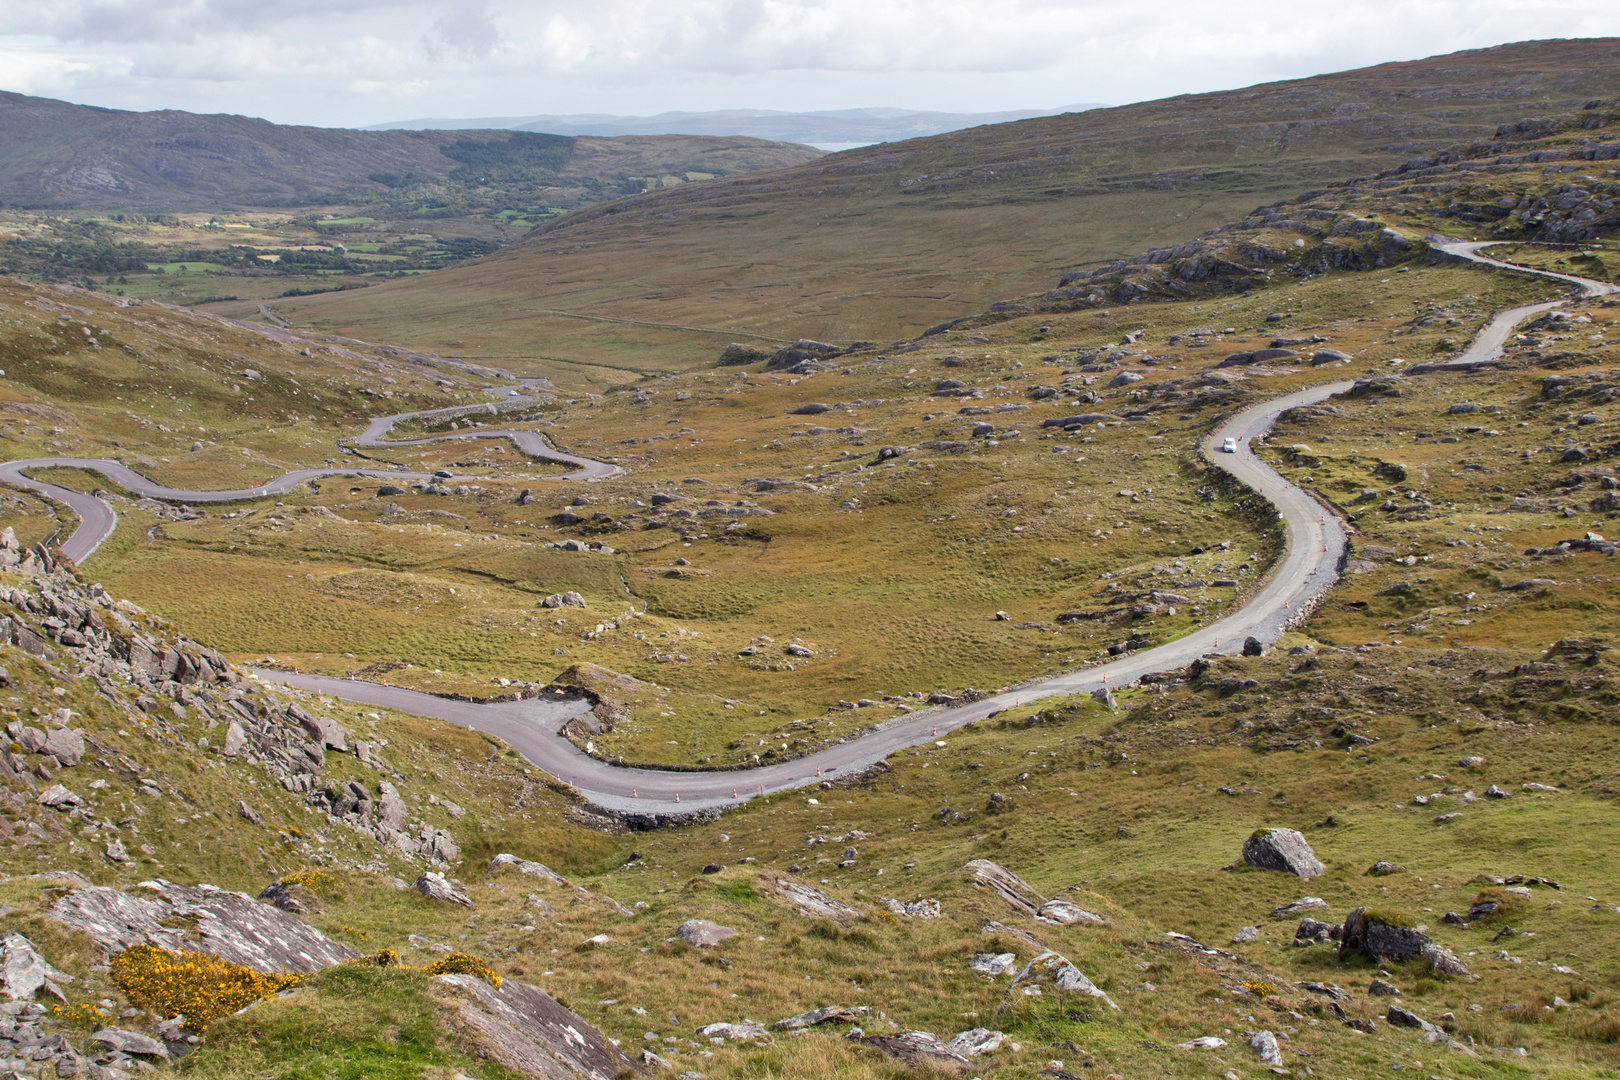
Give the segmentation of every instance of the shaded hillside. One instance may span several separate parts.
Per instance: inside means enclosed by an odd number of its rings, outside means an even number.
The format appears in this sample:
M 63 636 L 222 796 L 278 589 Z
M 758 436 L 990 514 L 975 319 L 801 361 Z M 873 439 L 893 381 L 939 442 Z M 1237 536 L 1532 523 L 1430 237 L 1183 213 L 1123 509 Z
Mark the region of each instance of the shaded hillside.
M 659 184 L 661 176 L 718 175 L 797 164 L 821 156 L 811 148 L 738 137 L 661 136 L 605 139 L 494 131 L 377 132 L 279 125 L 251 117 L 195 114 L 171 110 L 140 113 L 97 108 L 0 92 L 0 203 L 15 207 L 64 210 L 117 208 L 141 211 L 215 210 L 233 206 L 263 207 L 402 203 L 395 212 L 480 193 L 486 203 L 492 191 L 520 201 L 550 189 L 572 192 L 549 200 L 571 206 Z
M 422 282 L 402 282 L 359 294 L 302 300 L 277 307 L 284 316 L 374 337 L 383 331 L 421 347 L 513 363 L 558 358 L 577 371 L 580 363 L 669 369 L 708 358 L 731 337 L 893 340 L 1007 297 L 1038 291 L 1064 272 L 1090 269 L 1154 246 L 1180 242 L 1300 190 L 1388 168 L 1439 147 L 1492 135 L 1499 125 L 1538 113 L 1567 111 L 1620 86 L 1620 40 L 1598 39 L 1523 43 L 1256 87 L 992 126 L 842 153 L 805 165 L 595 206 L 539 226 L 524 245 Z

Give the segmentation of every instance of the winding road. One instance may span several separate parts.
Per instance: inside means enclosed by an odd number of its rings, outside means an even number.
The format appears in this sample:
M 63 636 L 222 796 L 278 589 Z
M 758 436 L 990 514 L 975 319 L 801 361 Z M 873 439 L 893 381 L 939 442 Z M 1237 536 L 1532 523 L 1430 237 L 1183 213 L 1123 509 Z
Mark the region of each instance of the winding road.
M 1341 381 L 1311 387 L 1235 413 L 1204 439 L 1203 447 L 1214 464 L 1271 501 L 1285 525 L 1285 552 L 1239 609 L 1177 641 L 1127 654 L 1112 662 L 1030 682 L 969 705 L 933 709 L 892 720 L 863 735 L 802 758 L 746 770 L 693 772 L 619 767 L 586 754 L 557 733 L 563 722 L 589 708 L 589 702 L 532 700 L 477 705 L 369 682 L 264 670 L 254 672 L 263 680 L 453 723 L 495 735 L 602 810 L 653 817 L 690 814 L 737 805 L 748 798 L 857 774 L 898 750 L 940 739 L 955 728 L 1033 700 L 1129 686 L 1145 675 L 1178 669 L 1205 655 L 1237 653 L 1248 636 L 1271 643 L 1335 584 L 1347 537 L 1337 517 L 1248 452 L 1249 442 L 1268 433 L 1280 414 L 1348 390 L 1352 383 Z M 349 469 L 297 470 L 258 488 L 225 492 L 180 491 L 152 483 L 118 462 L 93 459 L 44 458 L 0 464 L 0 479 L 39 492 L 71 507 L 82 523 L 61 549 L 75 562 L 89 555 L 116 527 L 116 517 L 104 501 L 26 477 L 23 469 L 58 466 L 94 469 L 138 495 L 180 502 L 228 502 L 284 493 L 309 480 L 331 475 L 424 480 L 424 474 Z M 1442 367 L 1459 369 L 1497 357 L 1519 321 L 1563 303 L 1555 301 L 1505 310 L 1494 315 L 1461 355 Z M 616 466 L 558 453 L 532 432 L 479 430 L 473 436 L 509 438 L 531 456 L 580 466 L 566 479 L 591 479 L 621 472 Z M 1439 242 L 1440 249 L 1477 264 L 1564 281 L 1580 288 L 1585 297 L 1620 291 L 1609 283 L 1515 266 L 1479 254 L 1489 243 Z M 467 407 L 379 418 L 356 442 L 366 446 L 414 445 L 465 434 L 392 442 L 382 440 L 394 423 L 415 417 L 465 413 Z M 1238 453 L 1209 452 L 1230 437 L 1238 443 Z
M 80 525 L 61 547 L 62 554 L 77 564 L 91 556 L 117 528 L 117 512 L 103 499 L 30 478 L 24 470 L 59 467 L 95 471 L 139 497 L 186 504 L 236 502 L 287 494 L 309 481 L 336 476 L 394 481 L 433 480 L 433 474 L 378 469 L 328 468 L 295 470 L 253 488 L 212 491 L 179 490 L 154 482 L 117 460 L 70 457 L 44 457 L 0 463 L 0 481 L 38 493 L 68 506 L 79 519 Z M 420 418 L 451 418 L 474 413 L 486 413 L 494 403 L 399 414 L 374 420 L 354 442 L 361 447 L 389 448 L 468 438 L 507 438 L 532 458 L 576 466 L 560 480 L 593 480 L 623 472 L 618 466 L 556 451 L 535 431 L 480 429 L 408 440 L 387 441 L 383 438 L 395 423 Z M 534 405 L 539 400 L 532 396 L 508 397 L 501 405 Z M 451 478 L 450 482 L 483 479 L 484 477 Z

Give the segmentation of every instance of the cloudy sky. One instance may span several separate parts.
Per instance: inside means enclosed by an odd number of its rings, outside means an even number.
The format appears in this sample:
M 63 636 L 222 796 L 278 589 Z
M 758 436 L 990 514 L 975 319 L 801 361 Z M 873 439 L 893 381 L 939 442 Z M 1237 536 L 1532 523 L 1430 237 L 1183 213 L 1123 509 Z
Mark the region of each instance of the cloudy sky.
M 1212 90 L 1533 38 L 1620 36 L 1620 4 L 1575 0 L 1358 0 L 1332 4 L 1245 0 L 970 0 L 19 0 L 0 0 L 0 88 L 107 107 L 244 113 L 287 123 L 358 126 L 400 119 L 589 112 L 648 114 L 674 109 L 770 108 L 794 111 L 880 105 L 962 112 L 1044 108 L 1080 102 L 1126 103 L 1190 91 Z

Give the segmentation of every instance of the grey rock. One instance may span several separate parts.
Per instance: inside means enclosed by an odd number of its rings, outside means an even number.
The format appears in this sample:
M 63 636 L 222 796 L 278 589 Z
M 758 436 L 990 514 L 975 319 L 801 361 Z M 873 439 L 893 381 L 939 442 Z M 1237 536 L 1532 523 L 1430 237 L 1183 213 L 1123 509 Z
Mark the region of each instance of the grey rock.
M 1305 918 L 1299 924 L 1295 932 L 1294 944 L 1298 946 L 1328 941 L 1333 928 L 1330 924 L 1313 919 Z
M 0 939 L 0 989 L 13 1001 L 31 1002 L 41 988 L 61 1002 L 67 1000 L 57 984 L 71 982 L 73 977 L 54 968 L 37 950 L 29 938 L 21 934 L 9 933 Z
M 1312 365 L 1321 365 L 1351 360 L 1350 354 L 1334 349 L 1321 349 L 1312 354 L 1311 361 Z
M 774 1030 L 798 1030 L 830 1022 L 856 1022 L 870 1013 L 870 1006 L 830 1006 L 812 1010 L 776 1021 L 772 1026 Z
M 788 411 L 790 415 L 819 415 L 831 411 L 831 406 L 823 403 L 809 403 Z
M 1309 993 L 1324 997 L 1336 1002 L 1347 1003 L 1352 1000 L 1349 993 L 1338 986 L 1311 981 L 1304 981 L 1296 984 L 1302 989 Z
M 530 893 L 525 899 L 524 906 L 534 908 L 542 914 L 548 916 L 552 916 L 556 914 L 555 909 L 547 901 L 535 894 Z
M 604 1080 L 640 1074 L 640 1067 L 612 1043 L 600 1030 L 537 988 L 509 978 L 496 987 L 474 975 L 454 974 L 437 976 L 437 981 L 456 988 L 462 996 L 457 1009 L 458 1017 L 477 1045 L 474 1055 L 489 1058 L 520 1075 L 545 1080 Z
M 1304 879 L 1324 875 L 1327 869 L 1316 856 L 1301 833 L 1290 829 L 1262 828 L 1253 833 L 1245 843 L 1242 850 L 1243 861 L 1252 867 L 1294 874 Z
M 1484 791 L 1483 795 L 1485 799 L 1504 800 L 1509 798 L 1510 794 L 1493 783 Z
M 1428 937 L 1414 928 L 1396 925 L 1363 907 L 1355 909 L 1346 917 L 1340 939 L 1340 953 L 1360 952 L 1375 960 L 1410 960 L 1422 955 L 1424 948 L 1431 944 Z
M 24 726 L 15 737 L 17 742 L 27 753 L 43 753 L 48 736 L 42 729 Z
M 378 783 L 378 797 L 375 804 L 375 813 L 382 823 L 392 830 L 402 830 L 405 826 L 408 814 L 408 807 L 396 788 L 390 782 L 385 781 Z
M 239 815 L 253 825 L 262 827 L 264 823 L 259 814 L 251 807 L 243 801 L 239 801 L 238 806 L 238 811 Z
M 234 758 L 241 754 L 247 743 L 245 732 L 239 723 L 232 720 L 228 725 L 224 740 L 223 749 L 224 756 Z
M 729 938 L 738 935 L 736 930 L 708 920 L 692 919 L 681 924 L 675 931 L 675 937 L 693 947 L 712 947 Z
M 975 953 L 969 963 L 969 969 L 994 977 L 1005 973 L 1016 965 L 1016 953 Z
M 1435 1026 L 1417 1016 L 1416 1014 L 1398 1005 L 1391 1004 L 1386 1014 L 1386 1019 L 1391 1025 L 1416 1029 L 1426 1032 L 1438 1031 Z
M 1254 1034 L 1249 1040 L 1249 1044 L 1256 1054 L 1261 1064 L 1274 1067 L 1280 1067 L 1284 1063 L 1280 1047 L 1274 1033 L 1268 1030 L 1264 1030 Z
M 88 934 L 103 953 L 109 955 L 137 945 L 152 945 L 173 952 L 204 952 L 269 975 L 284 972 L 311 973 L 360 956 L 351 947 L 335 942 L 297 918 L 239 892 L 229 892 L 210 885 L 182 886 L 158 879 L 141 885 L 142 897 L 103 887 L 80 888 L 58 900 L 45 912 L 48 919 Z
M 1006 1034 L 998 1030 L 975 1028 L 955 1034 L 945 1045 L 948 1049 L 967 1058 L 972 1058 L 991 1053 L 998 1049 L 1007 1038 Z
M 1386 876 L 1406 872 L 1406 867 L 1401 864 L 1384 860 L 1379 860 L 1366 872 L 1366 876 Z
M 1111 388 L 1115 388 L 1132 384 L 1138 382 L 1143 381 L 1144 376 L 1132 371 L 1121 371 L 1111 379 L 1107 385 Z
M 1117 700 L 1111 689 L 1104 687 L 1093 691 L 1091 697 L 1112 711 L 1117 711 L 1119 707 Z
M 50 730 L 41 752 L 54 757 L 65 767 L 76 767 L 85 755 L 86 745 L 84 737 L 76 731 L 64 727 Z
M 472 902 L 466 895 L 455 888 L 443 874 L 430 871 L 426 871 L 419 876 L 414 887 L 425 898 L 436 901 L 456 904 L 470 908 L 474 906 Z
M 1096 986 L 1071 962 L 1059 953 L 1049 950 L 1033 958 L 1014 979 L 1007 991 L 1000 1008 L 1004 1012 L 1019 995 L 1031 990 L 1037 992 L 1047 987 L 1062 991 L 1082 993 L 1101 999 L 1112 1008 L 1119 1008 L 1106 993 Z
M 1103 917 L 1080 907 L 1067 899 L 1058 898 L 1047 901 L 1039 910 L 1036 917 L 1041 921 L 1066 926 L 1078 924 L 1093 925 L 1102 925 L 1107 922 Z
M 1369 983 L 1368 994 L 1375 996 L 1400 996 L 1400 991 L 1396 986 L 1382 979 L 1375 978 Z
M 1328 905 L 1326 901 L 1316 897 L 1307 896 L 1274 909 L 1271 913 L 1271 918 L 1286 918 L 1295 916 L 1305 911 L 1326 909 Z
M 643 1049 L 641 1056 L 642 1064 L 647 1067 L 659 1069 L 673 1069 L 674 1065 L 666 1059 L 649 1049 Z
M 1428 960 L 1431 971 L 1438 974 L 1472 979 L 1476 978 L 1462 961 L 1450 950 L 1438 944 L 1430 944 L 1424 948 L 1422 954 Z
M 58 783 L 40 793 L 36 800 L 39 804 L 60 811 L 65 811 L 84 805 L 84 799 Z
M 153 1057 L 165 1061 L 169 1060 L 169 1053 L 164 1043 L 148 1036 L 117 1028 L 105 1028 L 95 1032 L 91 1037 L 92 1041 L 99 1044 L 109 1050 L 140 1057 Z
M 492 874 L 504 867 L 512 867 L 522 874 L 538 877 L 553 884 L 566 887 L 570 884 L 566 879 L 541 863 L 521 859 L 509 853 L 497 854 L 486 869 L 486 873 Z
M 120 838 L 114 837 L 105 846 L 104 851 L 106 858 L 110 861 L 118 863 L 130 863 L 130 858 Z
M 541 601 L 541 606 L 548 609 L 556 609 L 564 607 L 573 607 L 586 608 L 588 605 L 580 593 L 572 591 L 549 595 Z
M 713 1023 L 697 1029 L 696 1034 L 704 1038 L 719 1038 L 734 1042 L 751 1042 L 766 1046 L 774 1041 L 764 1027 L 755 1021 L 745 1019 L 737 1023 Z
M 1259 928 L 1254 926 L 1245 926 L 1238 929 L 1231 940 L 1231 943 L 1236 944 L 1246 943 L 1258 939 L 1260 935 Z

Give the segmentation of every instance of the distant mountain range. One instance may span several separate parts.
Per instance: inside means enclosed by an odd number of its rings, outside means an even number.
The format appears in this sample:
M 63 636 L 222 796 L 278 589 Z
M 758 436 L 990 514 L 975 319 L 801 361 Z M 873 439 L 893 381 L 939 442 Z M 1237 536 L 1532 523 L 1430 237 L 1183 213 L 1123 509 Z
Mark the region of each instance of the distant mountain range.
M 805 112 L 741 109 L 694 112 L 671 111 L 652 116 L 629 116 L 604 114 L 544 115 L 458 119 L 428 118 L 375 125 L 364 130 L 507 129 L 580 136 L 681 135 L 738 135 L 831 148 L 903 140 L 984 125 L 1085 111 L 1103 106 L 1097 103 L 1067 105 L 1057 109 L 975 113 L 922 111 L 881 107 Z
M 742 137 L 642 136 L 614 139 L 537 133 L 519 130 L 373 131 L 281 125 L 253 117 L 168 110 L 134 113 L 0 91 L 0 205 L 41 210 L 121 209 L 163 211 L 399 203 L 381 214 L 420 213 L 423 207 L 452 216 L 486 208 L 568 208 L 661 184 L 660 180 L 716 176 L 803 163 L 823 156 L 807 146 Z

